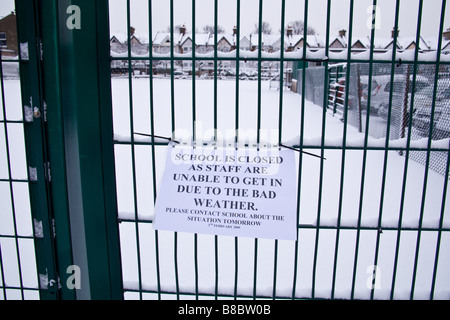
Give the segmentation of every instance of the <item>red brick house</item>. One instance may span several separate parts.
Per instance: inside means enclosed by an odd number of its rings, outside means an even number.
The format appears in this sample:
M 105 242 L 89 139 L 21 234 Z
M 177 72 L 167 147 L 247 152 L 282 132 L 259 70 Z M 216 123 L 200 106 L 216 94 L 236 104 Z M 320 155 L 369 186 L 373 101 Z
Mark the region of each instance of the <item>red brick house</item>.
M 11 12 L 10 14 L 0 19 L 0 45 L 1 55 L 4 56 L 14 57 L 18 55 L 17 31 L 16 24 L 16 16 L 14 12 Z

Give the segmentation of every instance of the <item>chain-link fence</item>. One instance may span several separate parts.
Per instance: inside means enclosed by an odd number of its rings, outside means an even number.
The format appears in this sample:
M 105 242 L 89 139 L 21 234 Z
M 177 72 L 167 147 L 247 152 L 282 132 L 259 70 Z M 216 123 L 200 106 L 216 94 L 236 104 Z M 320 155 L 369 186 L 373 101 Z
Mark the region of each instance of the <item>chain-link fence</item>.
M 392 141 L 396 140 L 398 145 L 405 145 L 427 147 L 429 141 L 440 141 L 445 148 L 446 139 L 450 138 L 450 71 L 448 65 L 440 66 L 437 84 L 435 89 L 435 65 L 420 64 L 415 67 L 411 64 L 396 64 L 393 68 L 391 63 L 379 63 L 371 65 L 367 63 L 354 63 L 350 67 L 348 88 L 346 88 L 346 72 L 347 64 L 330 65 L 328 72 L 329 79 L 328 98 L 328 109 L 332 114 L 340 117 L 344 122 L 344 115 L 347 115 L 346 123 L 356 128 L 364 135 L 367 131 L 370 138 L 382 141 L 387 137 Z M 319 106 L 323 106 L 323 98 L 325 67 L 306 68 L 305 82 L 305 91 L 306 99 Z M 446 152 L 432 151 L 429 157 L 429 167 L 440 174 L 445 174 L 446 162 Z M 411 151 L 410 158 L 425 165 L 427 154 L 419 151 Z M 298 79 L 301 87 L 303 70 L 298 70 Z M 345 100 L 347 89 L 349 94 Z M 347 107 L 347 113 L 343 112 Z

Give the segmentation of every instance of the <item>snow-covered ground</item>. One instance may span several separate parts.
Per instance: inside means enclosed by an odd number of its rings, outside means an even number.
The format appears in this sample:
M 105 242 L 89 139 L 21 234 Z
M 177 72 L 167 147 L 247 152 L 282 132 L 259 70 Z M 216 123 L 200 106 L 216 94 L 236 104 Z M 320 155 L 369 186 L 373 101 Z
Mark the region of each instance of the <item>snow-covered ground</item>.
M 325 155 L 320 214 L 320 226 L 329 226 L 317 233 L 320 159 L 304 155 L 301 169 L 300 206 L 299 224 L 311 227 L 299 229 L 298 254 L 295 289 L 296 297 L 311 297 L 313 277 L 315 273 L 315 298 L 331 298 L 340 193 L 342 150 L 326 148 Z M 398 232 L 387 229 L 398 226 L 405 158 L 394 151 L 389 151 L 384 196 L 381 202 L 384 151 L 368 151 L 362 208 L 361 225 L 373 229 L 361 230 L 356 273 L 355 298 L 370 298 L 370 290 L 367 285 L 373 270 L 379 213 L 382 213 L 377 275 L 378 281 L 374 297 L 381 299 L 389 298 L 391 287 Z M 272 296 L 275 273 L 277 296 L 291 297 L 293 291 L 294 275 L 295 241 L 279 241 L 276 257 L 274 240 L 257 240 L 257 274 L 255 278 L 255 239 L 238 238 L 236 253 L 234 237 L 219 236 L 217 244 L 218 294 L 234 295 L 236 271 L 238 295 L 252 296 L 256 277 L 256 295 Z M 197 267 L 199 293 L 214 294 L 216 290 L 215 237 L 210 235 L 198 235 L 197 248 L 193 234 L 178 233 L 176 241 L 179 291 L 194 293 Z M 282 142 L 291 145 L 297 145 L 302 131 L 305 145 L 320 146 L 322 129 L 322 109 L 306 100 L 304 128 L 301 132 L 301 95 L 286 91 L 283 95 L 282 124 Z M 358 223 L 363 150 L 346 150 L 340 226 L 355 227 Z M 153 187 L 151 146 L 138 144 L 135 155 L 138 217 L 142 220 L 153 220 Z M 119 218 L 134 219 L 134 209 L 131 154 L 129 145 L 118 143 L 115 147 Z M 356 230 L 341 229 L 339 237 L 335 290 L 335 298 L 350 298 L 356 245 Z M 420 220 L 425 166 L 410 160 L 405 187 L 402 227 L 417 228 Z M 394 298 L 409 298 L 410 293 L 418 234 L 416 230 L 401 231 Z M 437 231 L 421 231 L 414 298 L 428 298 L 432 281 L 438 235 Z M 239 90 L 239 136 L 245 144 L 256 142 L 258 82 L 241 80 Z M 234 142 L 236 110 L 236 83 L 230 79 L 217 82 L 217 101 L 218 139 Z M 196 115 L 197 141 L 209 142 L 214 134 L 214 81 L 199 79 L 196 83 Z M 156 273 L 155 232 L 150 222 L 138 223 L 141 282 L 143 290 L 155 291 L 158 287 Z M 174 93 L 175 103 L 175 138 L 190 141 L 192 133 L 192 80 L 176 80 Z M 261 143 L 277 143 L 278 137 L 280 91 L 269 89 L 268 82 L 261 82 Z M 137 261 L 136 223 L 122 221 L 120 228 L 124 284 L 127 289 L 139 288 Z M 168 137 L 172 135 L 171 120 L 171 83 L 169 79 L 155 79 L 153 91 L 155 134 Z M 115 139 L 122 141 L 130 140 L 128 79 L 115 77 L 112 81 Z M 174 255 L 175 237 L 173 232 L 159 231 L 158 236 L 160 284 L 163 291 L 176 291 L 176 279 Z M 422 227 L 433 228 L 439 227 L 444 184 L 444 177 L 430 169 L 427 182 Z M 150 133 L 150 85 L 148 77 L 133 80 L 134 132 Z M 450 236 L 446 230 L 442 235 L 436 282 L 435 298 L 450 299 Z M 12 179 L 27 179 L 21 124 L 8 124 Z M 26 183 L 13 182 L 18 235 L 32 236 L 30 212 Z M 5 283 L 10 286 L 20 286 L 14 238 L 0 238 Z M 37 282 L 32 239 L 19 239 L 23 286 L 37 289 Z M 14 235 L 9 182 L 0 182 L 0 201 L 1 205 L 0 235 Z M 8 120 L 21 120 L 21 113 L 19 80 L 5 80 L 6 116 Z M 343 121 L 326 114 L 325 144 L 334 147 L 342 145 Z M 0 179 L 8 179 L 4 124 L 0 122 Z M 156 164 L 158 184 L 164 169 L 166 146 L 156 146 Z M 347 145 L 363 146 L 364 136 L 348 125 Z M 442 227 L 450 228 L 448 192 Z M 385 139 L 370 139 L 371 146 L 384 146 Z M 314 255 L 317 234 L 318 238 L 317 264 L 314 271 Z M 449 147 L 447 140 L 433 142 L 436 147 Z M 24 291 L 27 298 L 37 298 L 37 291 Z M 20 295 L 20 291 L 7 290 L 8 298 Z M 137 292 L 126 292 L 126 298 L 138 298 Z M 394 146 L 406 145 L 404 140 L 391 141 Z M 419 140 L 412 143 L 417 147 L 424 146 L 424 141 Z M 144 294 L 144 298 L 157 298 L 157 294 Z M 176 295 L 166 294 L 162 298 L 173 299 Z M 191 295 L 181 295 L 182 299 L 196 297 Z M 136 140 L 145 140 L 149 138 L 135 136 Z M 318 154 L 318 149 L 308 151 Z
M 338 221 L 341 177 L 343 182 L 340 226 L 354 227 L 358 225 L 363 158 L 363 150 L 346 150 L 344 172 L 341 176 L 342 149 L 326 149 L 325 154 L 322 190 L 319 189 L 321 160 L 305 155 L 301 167 L 300 208 L 299 223 L 313 228 L 300 228 L 297 266 L 296 297 L 311 297 L 313 274 L 315 274 L 315 297 L 330 298 L 335 257 L 336 228 L 323 229 L 319 231 L 317 266 L 314 271 L 314 255 L 318 221 L 318 197 L 321 191 L 320 226 L 337 227 Z M 381 213 L 381 228 L 398 227 L 402 195 L 405 158 L 395 151 L 388 152 L 386 181 L 382 199 L 382 180 L 385 151 L 373 150 L 367 153 L 361 220 L 361 226 L 376 228 Z M 172 132 L 171 83 L 170 78 L 153 80 L 154 130 L 155 134 L 191 142 L 193 129 L 192 80 L 175 80 L 174 95 L 174 107 L 175 132 Z M 155 291 L 158 285 L 156 274 L 155 232 L 150 222 L 138 223 L 139 248 L 136 241 L 136 223 L 123 221 L 120 225 L 124 282 L 127 289 L 139 289 L 137 253 L 139 249 L 141 285 L 144 290 Z M 193 293 L 195 289 L 195 254 L 194 235 L 181 233 L 176 236 L 178 275 L 175 271 L 174 250 L 174 233 L 159 231 L 158 236 L 160 284 L 163 291 L 175 291 L 177 276 L 180 291 Z M 234 238 L 218 236 L 218 293 L 233 295 L 235 279 L 235 257 L 237 253 L 238 294 L 252 296 L 254 288 L 255 239 L 239 238 L 236 254 Z M 276 295 L 290 297 L 293 291 L 295 242 L 278 241 L 278 255 L 275 259 L 275 240 L 258 240 L 257 262 L 256 291 L 257 296 L 273 296 L 274 263 L 276 259 Z M 301 131 L 301 95 L 284 90 L 282 109 L 282 142 L 288 145 L 299 145 L 301 133 L 305 146 L 321 146 L 323 109 L 306 100 L 304 112 L 304 127 Z M 138 217 L 142 220 L 153 220 L 153 187 L 151 147 L 147 145 L 135 146 L 135 153 Z M 134 219 L 132 164 L 130 145 L 118 144 L 115 148 L 119 216 L 124 219 Z M 419 227 L 421 212 L 425 169 L 423 165 L 410 160 L 405 187 L 402 226 L 413 229 Z M 236 81 L 220 79 L 217 83 L 217 139 L 229 143 L 234 142 L 236 113 Z M 334 298 L 350 298 L 356 245 L 356 230 L 340 230 Z M 214 80 L 197 80 L 195 93 L 196 141 L 210 142 L 214 135 Z M 243 143 L 255 143 L 258 113 L 258 82 L 241 80 L 239 88 L 239 137 Z M 414 298 L 429 298 L 434 266 L 438 231 L 421 231 Z M 401 231 L 394 298 L 409 298 L 411 287 L 418 231 Z M 384 229 L 380 237 L 375 298 L 386 299 L 390 296 L 398 232 Z M 356 272 L 355 298 L 371 298 L 367 282 L 371 279 L 378 230 L 361 230 Z M 261 143 L 277 144 L 278 136 L 280 91 L 269 88 L 269 82 L 262 82 L 261 95 Z M 215 261 L 216 255 L 214 235 L 198 235 L 197 256 L 199 293 L 214 294 L 216 277 Z M 127 78 L 114 78 L 112 82 L 115 140 L 130 141 L 129 83 Z M 440 217 L 445 177 L 429 170 L 421 227 L 438 228 Z M 150 133 L 150 83 L 147 77 L 132 80 L 132 93 L 134 132 Z M 450 266 L 450 236 L 443 231 L 437 273 L 435 298 L 450 299 L 450 277 L 447 271 Z M 327 113 L 324 142 L 328 146 L 341 146 L 344 129 L 343 122 Z M 161 180 L 167 148 L 159 145 L 156 149 L 156 182 Z M 363 146 L 364 138 L 355 128 L 348 126 L 346 146 Z M 385 147 L 385 139 L 369 138 L 369 146 Z M 444 212 L 443 227 L 450 228 L 450 218 L 448 204 Z M 448 140 L 433 142 L 433 146 L 448 148 Z M 391 146 L 405 146 L 405 140 L 391 141 Z M 417 147 L 426 146 L 426 141 L 418 140 L 411 143 Z M 128 292 L 126 298 L 136 298 L 138 293 Z M 135 135 L 135 141 L 145 141 L 149 139 Z M 318 154 L 320 150 L 304 150 Z M 147 298 L 156 298 L 152 293 Z

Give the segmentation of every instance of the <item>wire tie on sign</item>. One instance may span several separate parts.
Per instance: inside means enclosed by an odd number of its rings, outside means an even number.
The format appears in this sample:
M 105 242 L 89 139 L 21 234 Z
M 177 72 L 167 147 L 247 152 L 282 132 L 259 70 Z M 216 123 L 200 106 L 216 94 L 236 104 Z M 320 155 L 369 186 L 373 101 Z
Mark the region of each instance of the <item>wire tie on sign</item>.
M 298 152 L 302 153 L 318 158 L 325 160 L 327 159 L 323 157 L 312 153 L 307 152 L 303 150 L 298 149 L 291 147 L 285 145 L 280 143 L 279 146 L 292 150 Z
M 168 142 L 173 142 L 177 144 L 180 144 L 180 142 L 169 137 L 165 137 L 156 135 L 140 133 L 133 133 L 137 135 L 138 135 L 151 137 L 156 138 L 164 139 L 170 141 Z

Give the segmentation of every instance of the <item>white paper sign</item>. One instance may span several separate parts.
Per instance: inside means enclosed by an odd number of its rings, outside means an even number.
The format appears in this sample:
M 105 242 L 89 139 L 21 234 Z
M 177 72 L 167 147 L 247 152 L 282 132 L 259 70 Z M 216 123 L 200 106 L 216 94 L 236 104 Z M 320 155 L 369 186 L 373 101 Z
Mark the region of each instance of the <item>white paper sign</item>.
M 297 234 L 297 178 L 294 151 L 276 148 L 258 150 L 250 148 L 239 150 L 232 148 L 193 147 L 176 146 L 169 147 L 161 187 L 157 197 L 154 223 L 155 229 L 195 233 L 271 239 L 296 240 Z

